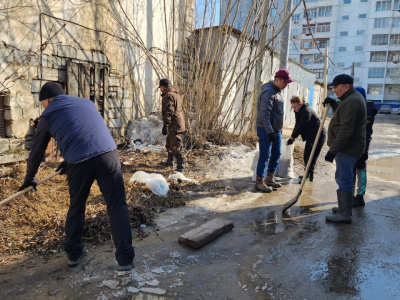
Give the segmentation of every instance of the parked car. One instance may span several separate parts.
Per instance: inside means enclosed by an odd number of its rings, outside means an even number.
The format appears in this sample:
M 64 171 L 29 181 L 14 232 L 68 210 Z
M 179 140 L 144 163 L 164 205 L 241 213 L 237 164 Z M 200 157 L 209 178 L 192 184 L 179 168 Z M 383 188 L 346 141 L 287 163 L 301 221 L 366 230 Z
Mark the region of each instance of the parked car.
M 380 110 L 379 108 L 379 113 L 382 114 L 391 114 L 391 106 L 389 105 L 381 105 Z
M 400 107 L 396 107 L 398 108 L 392 108 L 392 112 L 390 113 L 400 115 Z

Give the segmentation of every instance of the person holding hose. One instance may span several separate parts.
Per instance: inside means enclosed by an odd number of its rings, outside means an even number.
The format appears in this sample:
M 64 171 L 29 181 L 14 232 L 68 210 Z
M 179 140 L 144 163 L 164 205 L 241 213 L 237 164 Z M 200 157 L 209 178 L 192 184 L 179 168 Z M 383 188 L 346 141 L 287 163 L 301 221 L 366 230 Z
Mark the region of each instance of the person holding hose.
M 321 121 L 313 109 L 309 107 L 305 100 L 297 96 L 293 96 L 290 101 L 292 109 L 295 113 L 295 117 L 296 121 L 295 126 L 291 135 L 287 142 L 288 145 L 293 144 L 294 141 L 300 134 L 304 142 L 306 141 L 305 145 L 304 154 L 304 162 L 305 168 L 309 160 L 310 156 L 318 131 Z M 314 153 L 306 179 L 306 181 L 313 181 L 314 177 L 314 168 L 319 154 L 326 140 L 326 132 L 325 128 L 323 128 Z
M 116 249 L 115 256 L 121 270 L 129 270 L 133 268 L 133 261 L 135 254 L 132 244 L 132 235 L 123 179 L 119 157 L 116 145 L 102 117 L 93 102 L 87 99 L 66 95 L 60 85 L 54 82 L 47 82 L 40 90 L 39 99 L 44 108 L 34 136 L 29 156 L 27 162 L 27 169 L 24 182 L 19 191 L 31 186 L 36 189 L 37 182 L 35 177 L 51 137 L 55 139 L 62 155 L 64 160 L 57 169 L 61 174 L 66 174 L 70 193 L 70 204 L 65 223 L 65 238 L 64 249 L 67 254 L 69 267 L 77 267 L 86 253 L 82 239 L 84 227 L 86 203 L 92 184 L 96 180 L 104 197 L 107 207 L 113 241 Z
M 328 97 L 324 100 L 323 105 L 330 104 L 334 113 L 328 128 L 328 142 L 329 150 L 325 156 L 325 160 L 332 163 L 335 159 L 336 165 L 335 179 L 338 186 L 337 193 L 338 205 L 337 212 L 326 216 L 327 221 L 338 223 L 351 223 L 352 208 L 353 202 L 354 168 L 357 161 L 361 154 L 365 153 L 366 139 L 366 127 L 367 121 L 366 104 L 364 99 L 361 94 L 356 91 L 353 86 L 353 78 L 346 74 L 342 74 L 335 77 L 332 83 L 327 86 L 333 86 L 333 91 L 340 100 L 339 104 L 335 99 Z

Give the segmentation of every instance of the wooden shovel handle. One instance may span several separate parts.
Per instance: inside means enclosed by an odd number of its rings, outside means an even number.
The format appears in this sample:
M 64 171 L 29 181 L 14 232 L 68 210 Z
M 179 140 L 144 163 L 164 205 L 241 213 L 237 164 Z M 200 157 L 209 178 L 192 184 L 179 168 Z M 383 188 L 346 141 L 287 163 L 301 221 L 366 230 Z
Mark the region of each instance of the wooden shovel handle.
M 0 201 L 0 205 L 2 205 L 15 198 L 33 189 L 33 187 L 31 186 L 28 187 L 16 193 L 5 199 L 4 200 Z M 60 170 L 48 176 L 37 182 L 37 185 L 39 185 L 47 181 L 53 177 L 57 175 L 62 171 Z

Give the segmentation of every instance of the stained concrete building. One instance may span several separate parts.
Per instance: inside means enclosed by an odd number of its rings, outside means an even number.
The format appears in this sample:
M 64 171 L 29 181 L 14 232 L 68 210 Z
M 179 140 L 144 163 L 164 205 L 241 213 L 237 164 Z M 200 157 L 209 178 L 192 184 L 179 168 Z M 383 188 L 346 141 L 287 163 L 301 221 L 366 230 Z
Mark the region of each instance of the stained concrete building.
M 160 101 L 158 87 L 159 78 L 168 77 L 173 80 L 178 79 L 173 72 L 175 65 L 179 63 L 179 50 L 188 35 L 192 32 L 194 25 L 194 0 L 98 1 L 49 1 L 21 0 L 16 7 L 16 1 L 4 0 L 0 3 L 1 16 L 0 50 L 0 152 L 11 151 L 17 147 L 23 146 L 24 138 L 33 135 L 33 121 L 40 115 L 43 109 L 38 100 L 38 93 L 42 85 L 48 81 L 58 82 L 63 86 L 67 94 L 88 98 L 94 101 L 113 135 L 117 140 L 123 137 L 129 120 L 148 114 L 157 109 Z

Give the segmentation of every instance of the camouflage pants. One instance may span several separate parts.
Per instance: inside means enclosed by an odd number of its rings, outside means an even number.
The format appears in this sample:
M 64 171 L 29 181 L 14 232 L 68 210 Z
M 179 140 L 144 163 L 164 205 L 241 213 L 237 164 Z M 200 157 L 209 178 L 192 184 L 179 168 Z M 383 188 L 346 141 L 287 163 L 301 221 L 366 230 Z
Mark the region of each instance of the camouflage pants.
M 182 134 L 174 134 L 168 133 L 166 140 L 166 148 L 168 152 L 173 154 L 176 155 L 182 155 L 183 151 L 183 143 Z

